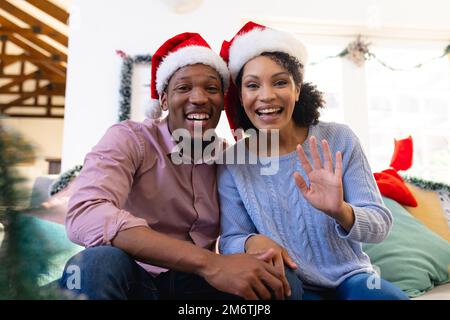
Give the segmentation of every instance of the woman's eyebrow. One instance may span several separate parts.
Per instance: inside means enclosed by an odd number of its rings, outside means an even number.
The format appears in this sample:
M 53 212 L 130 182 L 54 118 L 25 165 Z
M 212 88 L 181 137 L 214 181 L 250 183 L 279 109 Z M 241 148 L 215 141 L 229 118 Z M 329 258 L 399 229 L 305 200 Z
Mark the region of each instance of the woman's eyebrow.
M 248 78 L 253 78 L 258 79 L 260 78 L 256 75 L 248 74 L 250 75 L 245 75 L 243 78 L 243 79 Z
M 273 78 L 281 75 L 285 75 L 290 76 L 290 73 L 285 71 L 281 71 L 283 72 L 279 72 L 271 76 L 271 78 Z M 260 78 L 256 75 L 250 74 L 243 76 L 243 79 L 248 78 L 253 78 L 258 79 Z
M 290 76 L 290 73 L 285 71 L 284 71 L 277 73 L 273 75 L 272 74 L 272 78 L 282 75 L 285 75 Z

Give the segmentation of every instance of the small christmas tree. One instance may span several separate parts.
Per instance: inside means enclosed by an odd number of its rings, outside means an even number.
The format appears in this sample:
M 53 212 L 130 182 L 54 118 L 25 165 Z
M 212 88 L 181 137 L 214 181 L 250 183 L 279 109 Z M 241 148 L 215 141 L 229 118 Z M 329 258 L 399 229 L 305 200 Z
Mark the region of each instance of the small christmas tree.
M 33 265 L 45 266 L 48 263 L 44 254 L 37 258 L 27 259 L 20 254 L 22 249 L 21 245 L 22 238 L 27 227 L 25 224 L 26 220 L 20 219 L 21 211 L 20 205 L 23 199 L 23 194 L 20 190 L 20 185 L 24 180 L 17 172 L 15 168 L 18 164 L 30 161 L 34 159 L 34 154 L 32 146 L 23 139 L 19 134 L 6 130 L 0 122 L 0 222 L 4 227 L 5 237 L 0 249 L 0 300 L 5 299 L 48 299 L 57 297 L 52 290 L 44 290 L 37 285 L 37 275 L 32 271 L 37 269 L 29 267 Z M 33 241 L 41 241 L 38 238 Z M 45 242 L 41 244 L 45 248 Z

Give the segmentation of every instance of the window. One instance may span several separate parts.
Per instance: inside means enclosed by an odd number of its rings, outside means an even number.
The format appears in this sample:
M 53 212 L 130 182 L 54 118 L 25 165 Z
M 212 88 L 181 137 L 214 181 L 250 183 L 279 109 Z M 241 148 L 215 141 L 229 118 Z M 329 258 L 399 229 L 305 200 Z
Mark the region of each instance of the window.
M 309 52 L 310 62 L 321 62 L 307 66 L 305 74 L 305 82 L 310 82 L 317 86 L 318 89 L 324 93 L 325 103 L 325 107 L 321 112 L 320 120 L 324 121 L 343 122 L 344 120 L 344 112 L 342 104 L 342 64 L 340 59 L 329 59 L 323 60 L 332 52 L 336 52 L 341 49 L 337 46 L 309 45 L 308 48 Z
M 393 138 L 400 139 L 412 135 L 414 143 L 414 155 L 412 168 L 405 173 L 434 181 L 450 183 L 450 71 L 448 59 L 440 59 L 425 64 L 420 68 L 404 71 L 392 71 L 382 66 L 377 61 L 371 61 L 366 64 L 367 72 L 368 105 L 370 152 L 370 162 L 374 170 L 381 170 L 388 167 L 394 144 Z M 424 49 L 381 47 L 375 48 L 377 56 L 392 65 L 407 69 L 419 62 L 441 55 L 443 45 L 440 50 Z

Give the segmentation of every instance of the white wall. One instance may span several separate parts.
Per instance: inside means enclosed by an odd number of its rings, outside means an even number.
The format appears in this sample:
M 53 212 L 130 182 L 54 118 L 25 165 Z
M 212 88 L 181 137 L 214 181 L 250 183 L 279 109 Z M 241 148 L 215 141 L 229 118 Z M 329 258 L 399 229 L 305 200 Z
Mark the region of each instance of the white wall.
M 160 0 L 143 1 L 139 0 L 74 0 L 71 9 L 72 17 L 69 36 L 69 55 L 62 162 L 63 171 L 83 162 L 84 156 L 100 138 L 108 127 L 117 121 L 118 94 L 121 60 L 115 53 L 115 49 L 120 49 L 131 55 L 153 53 L 163 41 L 178 33 L 187 31 L 200 32 L 215 50 L 219 50 L 223 38 L 228 39 L 240 28 L 244 19 L 262 19 L 273 18 L 339 22 L 365 25 L 450 29 L 449 8 L 448 0 L 378 0 L 314 0 L 280 0 L 276 1 L 260 0 L 204 0 L 201 6 L 194 12 L 185 14 L 175 14 Z
M 2 118 L 2 125 L 10 127 L 22 135 L 26 140 L 34 145 L 37 156 L 45 158 L 59 158 L 61 155 L 64 119 L 52 119 L 30 118 Z

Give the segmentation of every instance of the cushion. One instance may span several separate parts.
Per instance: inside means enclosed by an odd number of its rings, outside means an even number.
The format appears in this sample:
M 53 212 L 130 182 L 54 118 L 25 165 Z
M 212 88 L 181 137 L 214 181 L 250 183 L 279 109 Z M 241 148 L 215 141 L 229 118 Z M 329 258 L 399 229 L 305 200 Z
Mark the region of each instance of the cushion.
M 36 178 L 33 184 L 30 202 L 30 207 L 36 207 L 40 206 L 42 202 L 47 200 L 49 197 L 49 191 L 51 186 L 57 178 L 59 176 L 55 175 L 43 175 L 45 176 L 40 176 Z
M 390 166 L 392 168 L 396 171 L 404 170 L 408 170 L 412 166 L 413 156 L 413 141 L 411 136 L 407 137 L 409 138 L 398 140 L 394 139 L 395 146 L 394 148 L 394 152 L 391 159 Z
M 64 224 L 65 219 L 68 208 L 68 203 L 71 196 L 73 192 L 74 180 L 73 180 L 63 189 L 49 198 L 45 202 L 41 203 L 41 207 L 34 209 L 32 214 L 41 218 L 45 220 L 49 220 L 57 223 Z
M 449 283 L 442 285 L 438 286 L 435 288 L 420 296 L 415 298 L 415 300 L 450 300 L 450 283 Z
M 378 187 L 382 195 L 390 198 L 395 200 L 401 204 L 410 206 L 414 207 L 417 206 L 417 202 L 413 195 L 408 188 L 403 179 L 394 169 L 388 169 L 378 173 L 373 173 Z
M 450 230 L 441 201 L 439 193 L 437 191 L 429 190 L 425 190 L 411 184 L 407 183 L 407 185 L 417 201 L 418 206 L 416 207 L 405 206 L 406 210 L 425 225 L 440 236 L 450 242 Z
M 408 211 L 397 202 L 384 196 L 383 198 L 385 204 L 391 211 L 394 218 L 394 222 L 391 231 L 387 237 L 383 242 L 376 244 L 363 244 L 363 249 L 368 255 L 374 265 L 380 269 L 381 277 L 393 283 L 403 290 L 411 297 L 419 296 L 433 288 L 435 285 L 442 284 L 449 282 L 450 250 L 450 243 L 439 236 L 429 229 L 417 219 L 410 215 Z
M 44 220 L 28 214 L 18 213 L 13 227 L 19 237 L 17 247 L 18 261 L 20 261 L 18 268 L 23 268 L 28 273 L 37 279 L 37 284 L 43 286 L 61 277 L 66 261 L 84 248 L 71 242 L 67 237 L 64 225 Z

